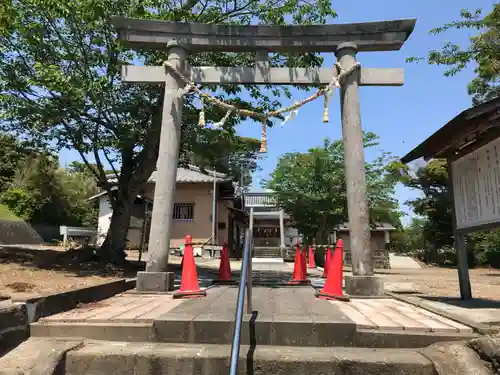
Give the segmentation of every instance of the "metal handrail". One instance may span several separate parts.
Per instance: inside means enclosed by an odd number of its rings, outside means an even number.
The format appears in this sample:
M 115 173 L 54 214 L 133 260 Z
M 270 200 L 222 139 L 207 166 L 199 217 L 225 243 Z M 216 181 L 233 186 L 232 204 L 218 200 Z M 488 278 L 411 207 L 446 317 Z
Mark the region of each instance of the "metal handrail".
M 241 329 L 242 325 L 245 290 L 246 288 L 247 300 L 247 313 L 252 315 L 252 264 L 251 260 L 252 252 L 252 232 L 250 229 L 246 229 L 245 236 L 245 242 L 243 251 L 243 255 L 241 271 L 241 277 L 239 285 L 236 310 L 235 315 L 235 322 L 234 333 L 231 351 L 230 375 L 236 375 L 238 366 L 240 347 Z

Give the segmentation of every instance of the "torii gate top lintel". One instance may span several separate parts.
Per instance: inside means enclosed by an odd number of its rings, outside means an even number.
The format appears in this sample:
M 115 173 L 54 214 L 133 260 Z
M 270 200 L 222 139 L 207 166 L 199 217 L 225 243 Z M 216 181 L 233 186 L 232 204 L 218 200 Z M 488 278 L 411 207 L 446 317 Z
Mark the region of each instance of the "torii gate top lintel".
M 167 49 L 167 43 L 173 40 L 193 52 L 217 51 L 236 52 L 252 52 L 259 49 L 264 49 L 270 52 L 335 52 L 340 44 L 347 42 L 352 42 L 356 43 L 358 51 L 395 51 L 401 48 L 412 32 L 415 26 L 416 19 L 408 19 L 373 22 L 323 25 L 290 26 L 260 25 L 247 25 L 243 26 L 231 25 L 179 23 L 157 20 L 149 20 L 118 17 L 113 17 L 112 22 L 118 31 L 121 40 L 133 47 L 160 49 Z

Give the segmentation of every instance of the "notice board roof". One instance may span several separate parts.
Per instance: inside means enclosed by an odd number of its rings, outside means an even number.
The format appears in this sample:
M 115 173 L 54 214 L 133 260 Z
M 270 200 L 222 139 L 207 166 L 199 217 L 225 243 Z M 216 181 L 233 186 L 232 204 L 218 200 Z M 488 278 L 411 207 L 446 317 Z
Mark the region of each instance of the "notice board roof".
M 500 135 L 498 123 L 500 116 L 500 97 L 494 99 L 463 111 L 438 130 L 401 159 L 402 163 L 408 163 L 420 158 L 427 160 L 434 158 L 447 158 L 456 154 L 460 150 L 478 143 L 485 139 L 494 139 Z

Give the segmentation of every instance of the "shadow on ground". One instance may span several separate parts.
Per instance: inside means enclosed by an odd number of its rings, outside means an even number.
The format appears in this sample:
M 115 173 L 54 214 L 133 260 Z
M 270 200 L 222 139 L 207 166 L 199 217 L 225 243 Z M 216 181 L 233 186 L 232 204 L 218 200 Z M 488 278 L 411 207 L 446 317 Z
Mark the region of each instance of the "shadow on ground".
M 500 277 L 500 272 L 498 273 L 489 273 L 484 276 L 493 277 Z
M 80 250 L 59 251 L 46 249 L 38 249 L 16 248 L 8 247 L 10 248 L 0 248 L 0 264 L 16 264 L 21 266 L 54 271 L 58 271 L 71 273 L 78 277 L 86 277 L 94 275 L 101 276 L 135 277 L 136 273 L 144 268 L 144 262 L 127 262 L 122 266 L 117 266 L 94 259 L 94 257 Z
M 124 278 L 136 277 L 137 272 L 145 270 L 145 261 L 128 260 L 123 266 L 119 266 L 99 260 L 91 250 L 79 249 L 72 249 L 65 251 L 46 249 L 37 249 L 10 247 L 0 248 L 0 264 L 15 264 L 23 267 L 70 273 L 75 276 L 80 277 L 96 276 Z M 257 282 L 268 283 L 280 283 L 290 281 L 292 274 L 292 269 L 283 268 L 283 263 L 279 266 L 269 265 L 254 265 L 252 274 L 252 278 Z M 198 276 L 202 279 L 216 279 L 218 271 L 212 266 L 205 265 L 201 262 L 197 263 Z M 179 280 L 182 272 L 180 264 L 169 264 L 169 271 L 174 272 Z M 239 279 L 241 275 L 241 269 L 232 269 L 232 275 L 235 280 Z
M 35 249 L 11 247 L 0 248 L 0 264 L 15 264 L 23 267 L 62 272 L 66 272 L 78 277 L 99 276 L 107 277 L 128 278 L 136 277 L 137 272 L 145 270 L 145 262 L 135 260 L 127 261 L 123 266 L 119 266 L 99 260 L 93 254 L 81 249 L 71 249 L 66 251 L 62 251 L 46 249 Z M 208 277 L 215 277 L 216 271 L 212 268 L 201 265 L 197 265 L 198 272 L 201 276 Z M 181 267 L 179 264 L 169 264 L 169 270 L 180 275 Z
M 496 309 L 500 308 L 500 301 L 496 301 L 488 299 L 480 298 L 473 298 L 472 300 L 464 301 L 459 298 L 455 297 L 446 297 L 424 296 L 420 297 L 430 301 L 443 303 L 463 308 L 470 309 Z

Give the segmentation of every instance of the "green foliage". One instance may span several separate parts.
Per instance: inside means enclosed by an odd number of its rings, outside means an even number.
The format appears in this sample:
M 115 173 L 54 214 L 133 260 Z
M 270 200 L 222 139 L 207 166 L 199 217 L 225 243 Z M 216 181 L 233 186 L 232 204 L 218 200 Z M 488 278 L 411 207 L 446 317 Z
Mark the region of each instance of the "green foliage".
M 18 217 L 22 219 L 30 222 L 32 218 L 37 210 L 38 206 L 37 201 L 37 197 L 28 190 L 28 189 L 20 187 L 13 187 L 8 189 L 2 194 L 1 199 L 2 203 L 12 212 Z
M 12 212 L 10 210 L 6 205 L 0 204 L 0 219 L 15 221 L 21 220 L 20 219 L 19 217 L 18 217 Z
M 452 29 L 469 29 L 476 30 L 478 34 L 470 38 L 470 44 L 467 48 L 463 48 L 453 43 L 449 42 L 444 45 L 441 51 L 430 51 L 426 60 L 429 64 L 449 66 L 445 73 L 446 76 L 452 76 L 464 69 L 472 63 L 476 63 L 475 72 L 478 76 L 468 84 L 468 93 L 473 96 L 473 101 L 475 105 L 500 96 L 500 3 L 493 5 L 492 12 L 483 17 L 480 9 L 473 13 L 465 9 L 461 10 L 461 20 L 453 22 L 431 30 L 431 34 L 440 34 Z M 406 60 L 410 62 L 423 60 L 413 57 Z
M 332 141 L 325 139 L 323 146 L 310 149 L 307 153 L 287 153 L 279 159 L 278 164 L 269 181 L 265 181 L 265 186 L 275 191 L 284 210 L 292 216 L 299 231 L 308 237 L 319 237 L 323 240 L 333 228 L 347 220 L 347 199 L 344 162 L 343 140 Z M 397 182 L 390 172 L 389 167 L 392 159 L 389 154 L 382 152 L 378 158 L 365 166 L 369 207 L 372 221 L 385 221 L 390 220 L 397 225 L 399 221 L 398 205 L 394 197 L 394 189 Z M 364 140 L 365 148 L 378 146 L 378 137 L 372 133 L 365 133 Z
M 493 230 L 495 231 L 483 232 L 475 233 L 469 236 L 469 241 L 475 253 L 475 260 L 478 265 L 488 265 L 495 268 L 500 268 L 500 230 Z
M 426 242 L 424 238 L 424 230 L 425 220 L 419 217 L 413 217 L 409 225 L 405 226 L 406 227 L 401 226 L 391 233 L 391 250 L 397 253 L 414 253 L 417 251 L 422 251 L 426 246 Z
M 0 133 L 0 193 L 5 190 L 14 177 L 20 163 L 26 159 L 26 157 L 36 151 L 25 142 L 21 142 L 13 135 L 6 133 Z
M 255 139 L 249 138 L 239 137 L 227 132 L 211 131 L 200 134 L 196 142 L 191 145 L 192 151 L 186 153 L 185 160 L 190 163 L 199 166 L 202 170 L 207 169 L 212 170 L 215 168 L 219 172 L 226 173 L 235 181 L 241 182 L 244 186 L 248 186 L 252 183 L 251 175 L 257 168 L 257 154 L 260 147 L 260 141 Z M 211 145 L 217 145 L 217 147 L 211 147 Z
M 422 196 L 408 202 L 413 208 L 415 213 L 421 217 L 413 220 L 412 224 L 403 230 L 406 238 L 397 239 L 404 244 L 405 252 L 412 252 L 423 261 L 444 266 L 455 266 L 457 262 L 456 251 L 453 247 L 452 208 L 453 203 L 448 184 L 448 168 L 445 160 L 435 159 L 420 168 L 412 175 L 407 175 L 401 179 L 406 186 L 420 191 Z M 500 268 L 500 230 L 475 233 L 467 236 L 467 247 L 468 263 L 470 267 L 481 266 L 488 266 Z
M 243 25 L 254 24 L 314 24 L 323 23 L 335 14 L 328 0 L 305 1 L 298 0 L 249 1 L 195 0 L 182 2 L 166 0 L 70 0 L 66 1 L 42 0 L 11 0 L 0 7 L 0 123 L 8 129 L 52 146 L 77 150 L 100 187 L 110 188 L 106 172 L 110 164 L 119 183 L 116 197 L 110 197 L 114 212 L 108 237 L 102 247 L 121 257 L 125 243 L 127 218 L 118 216 L 130 211 L 124 209 L 144 187 L 147 180 L 156 167 L 159 141 L 164 88 L 160 85 L 125 85 L 120 82 L 120 69 L 122 65 L 141 63 L 148 65 L 161 64 L 166 58 L 165 52 L 145 51 L 132 52 L 121 45 L 110 22 L 112 15 L 148 19 L 152 18 L 173 21 Z M 192 96 L 186 96 L 182 119 L 181 156 L 188 160 L 191 153 L 202 154 L 197 158 L 217 164 L 219 160 L 213 160 L 213 149 L 224 160 L 233 154 L 224 154 L 210 133 L 214 131 L 198 127 L 198 110 Z M 219 97 L 239 106 L 259 110 L 271 110 L 280 106 L 279 95 L 290 95 L 289 89 L 270 86 L 264 91 L 254 85 L 226 85 L 212 88 Z M 194 65 L 217 66 L 253 66 L 254 54 L 214 53 L 191 54 L 188 61 Z M 274 54 L 270 60 L 273 66 L 319 66 L 323 60 L 316 54 Z M 243 119 L 232 117 L 224 127 L 225 138 L 234 138 L 234 127 Z M 206 110 L 207 121 L 219 121 L 224 115 L 220 109 L 208 106 Z M 240 99 L 246 91 L 252 99 L 251 103 Z M 228 163 L 229 168 L 239 163 Z M 90 161 L 90 154 L 95 162 Z
M 97 191 L 94 181 L 86 174 L 79 172 L 70 172 L 59 169 L 56 160 L 44 154 L 38 154 L 28 158 L 22 163 L 18 163 L 18 170 L 14 177 L 0 197 L 1 203 L 8 207 L 10 211 L 20 218 L 35 224 L 80 226 L 95 225 L 97 216 L 96 210 L 86 198 Z
M 421 191 L 423 196 L 419 197 L 407 202 L 413 209 L 416 214 L 426 219 L 423 224 L 423 240 L 435 250 L 445 246 L 449 246 L 453 245 L 452 220 L 452 198 L 449 190 L 448 179 L 448 168 L 446 160 L 440 159 L 435 159 L 418 169 L 412 177 L 408 177 L 403 182 L 407 187 Z

